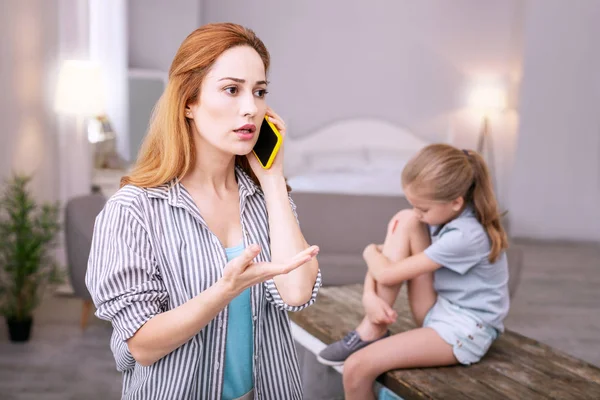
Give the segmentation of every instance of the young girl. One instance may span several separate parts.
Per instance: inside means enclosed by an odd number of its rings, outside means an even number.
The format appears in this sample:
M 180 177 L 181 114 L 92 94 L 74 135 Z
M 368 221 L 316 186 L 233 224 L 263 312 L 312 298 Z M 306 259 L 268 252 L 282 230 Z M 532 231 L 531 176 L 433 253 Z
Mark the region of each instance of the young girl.
M 509 309 L 508 270 L 506 258 L 507 238 L 501 222 L 487 167 L 480 154 L 443 144 L 434 144 L 422 149 L 406 166 L 402 174 L 403 192 L 414 209 L 400 211 L 389 223 L 385 242 L 382 246 L 368 245 L 363 254 L 369 270 L 365 279 L 363 299 L 366 315 L 358 327 L 343 339 L 330 345 L 320 353 L 319 360 L 326 365 L 344 365 L 343 381 L 346 399 L 373 399 L 373 383 L 377 376 L 392 369 L 446 366 L 459 363 L 466 365 L 480 361 L 503 328 L 503 321 Z M 386 327 L 396 319 L 396 314 L 391 307 L 403 282 L 407 282 L 408 296 L 413 317 L 419 328 L 390 336 Z

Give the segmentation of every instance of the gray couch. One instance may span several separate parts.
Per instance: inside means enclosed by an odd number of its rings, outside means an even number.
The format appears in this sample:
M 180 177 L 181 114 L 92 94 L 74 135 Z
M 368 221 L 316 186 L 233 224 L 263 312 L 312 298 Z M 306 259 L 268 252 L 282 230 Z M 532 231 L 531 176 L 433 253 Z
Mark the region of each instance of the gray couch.
M 74 291 L 74 295 L 82 299 L 82 309 L 80 325 L 82 330 L 86 329 L 88 323 L 89 317 L 92 312 L 92 300 L 85 283 L 85 277 L 91 244 L 95 220 L 97 216 L 103 208 L 106 200 L 102 194 L 97 193 L 71 198 L 67 203 L 65 213 L 65 224 L 66 252 L 68 264 L 68 273 L 70 282 Z
M 399 210 L 411 207 L 405 198 L 389 196 L 349 195 L 317 193 L 292 192 L 292 197 L 296 205 L 302 231 L 309 244 L 320 246 L 319 260 L 324 286 L 363 283 L 367 269 L 361 254 L 368 243 L 383 243 L 388 222 Z M 304 389 L 304 398 L 308 400 L 343 399 L 343 387 L 340 373 L 331 368 L 318 363 L 313 353 L 297 343 L 297 348 Z M 511 297 L 516 290 L 521 275 L 522 253 L 518 247 L 511 247 L 507 253 L 510 273 L 509 288 Z

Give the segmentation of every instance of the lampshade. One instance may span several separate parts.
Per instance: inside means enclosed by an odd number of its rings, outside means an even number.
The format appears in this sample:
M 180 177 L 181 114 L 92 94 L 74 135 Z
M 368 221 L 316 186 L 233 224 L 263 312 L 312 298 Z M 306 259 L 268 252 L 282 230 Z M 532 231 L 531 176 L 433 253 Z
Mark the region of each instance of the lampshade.
M 485 112 L 496 111 L 500 111 L 505 109 L 507 105 L 506 92 L 498 85 L 493 85 L 479 85 L 474 87 L 470 92 L 468 102 L 471 108 Z
M 93 116 L 105 113 L 105 92 L 103 82 L 102 72 L 99 66 L 87 61 L 68 60 L 63 63 L 60 71 L 55 99 L 54 108 L 56 112 L 84 116 Z

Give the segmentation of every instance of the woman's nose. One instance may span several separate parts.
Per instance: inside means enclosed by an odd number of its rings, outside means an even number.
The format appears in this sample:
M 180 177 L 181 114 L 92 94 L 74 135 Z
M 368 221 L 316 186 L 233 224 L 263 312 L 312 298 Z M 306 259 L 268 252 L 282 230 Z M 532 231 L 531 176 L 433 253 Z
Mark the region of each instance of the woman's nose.
M 241 109 L 241 114 L 245 116 L 249 116 L 253 117 L 257 112 L 258 108 L 257 106 L 255 97 L 253 95 L 251 96 L 243 96 L 242 100 Z

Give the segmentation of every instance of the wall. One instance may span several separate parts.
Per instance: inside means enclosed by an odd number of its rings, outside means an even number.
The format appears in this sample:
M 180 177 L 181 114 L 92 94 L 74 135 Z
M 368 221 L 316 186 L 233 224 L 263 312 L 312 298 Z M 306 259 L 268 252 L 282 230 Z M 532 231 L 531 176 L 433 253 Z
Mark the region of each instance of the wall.
M 127 53 L 129 73 L 128 116 L 129 120 L 127 140 L 128 144 L 128 151 L 121 154 L 131 162 L 135 160 L 143 139 L 146 134 L 149 120 L 155 103 L 162 93 L 164 84 L 173 58 L 182 41 L 195 29 L 200 27 L 201 0 L 175 0 L 166 2 L 161 0 L 127 0 Z
M 600 31 L 597 20 L 600 15 L 600 3 L 592 1 L 566 2 L 559 0 L 529 0 L 526 9 L 524 65 L 520 104 L 520 125 L 510 202 L 510 211 L 514 236 L 554 239 L 578 239 L 600 241 L 600 100 L 600 49 L 597 43 Z
M 483 76 L 496 76 L 506 82 L 518 78 L 520 70 L 520 31 L 522 6 L 520 1 L 482 2 L 474 0 L 413 2 L 409 1 L 324 1 L 283 2 L 272 0 L 258 0 L 251 3 L 232 0 L 202 0 L 202 23 L 222 21 L 237 22 L 254 29 L 266 44 L 272 56 L 270 102 L 286 120 L 291 137 L 308 134 L 327 123 L 340 119 L 364 116 L 382 118 L 408 128 L 415 133 L 432 140 L 445 140 L 450 130 L 454 132 L 454 144 L 474 148 L 480 121 L 465 111 L 465 93 L 473 82 Z M 494 122 L 492 132 L 501 137 L 496 140 L 499 188 L 502 197 L 506 190 L 514 133 L 514 124 L 504 116 Z
M 30 187 L 37 199 L 53 201 L 58 199 L 57 152 L 57 136 L 56 118 L 52 110 L 53 91 L 58 69 L 56 55 L 58 51 L 58 18 L 57 11 L 58 1 L 48 0 L 6 0 L 1 2 L 0 17 L 0 85 L 2 92 L 0 99 L 0 179 L 5 180 L 13 171 L 34 174 L 34 179 Z
M 150 3 L 130 0 L 130 67 L 166 70 L 181 40 L 200 23 L 231 21 L 250 26 L 265 41 L 272 55 L 270 102 L 286 120 L 292 137 L 305 135 L 332 121 L 355 116 L 371 116 L 387 119 L 431 140 L 445 140 L 451 131 L 454 144 L 463 147 L 475 147 L 479 120 L 465 110 L 465 90 L 481 77 L 495 76 L 505 83 L 516 110 L 493 116 L 491 127 L 495 146 L 498 193 L 503 208 L 509 210 L 512 234 L 516 236 L 555 239 L 583 239 L 600 240 L 600 225 L 587 223 L 600 220 L 600 164 L 600 137 L 597 113 L 599 87 L 598 76 L 598 50 L 591 45 L 600 28 L 592 26 L 592 17 L 599 15 L 600 3 L 529 0 L 525 1 L 483 2 L 475 0 L 414 2 L 410 1 L 327 1 L 309 0 L 301 2 L 218 0 L 180 1 L 168 6 L 156 0 Z
M 281 2 L 273 0 L 261 0 L 251 3 L 229 0 L 204 0 L 202 22 L 231 21 L 243 24 L 255 30 L 270 50 L 273 60 L 271 75 L 273 100 L 295 129 L 294 134 L 303 135 L 330 121 L 357 115 L 378 116 L 411 128 L 428 137 L 443 135 L 448 126 L 447 120 L 435 123 L 438 117 L 464 107 L 461 94 L 475 76 L 482 73 L 506 75 L 511 71 L 511 36 L 518 0 L 495 3 L 464 0 L 450 3 L 443 1 L 418 2 L 406 1 L 327 1 Z
M 171 62 L 179 46 L 186 36 L 200 25 L 200 16 L 201 0 L 127 0 L 128 37 L 129 49 L 128 57 L 129 61 L 129 68 L 157 70 L 167 72 Z

